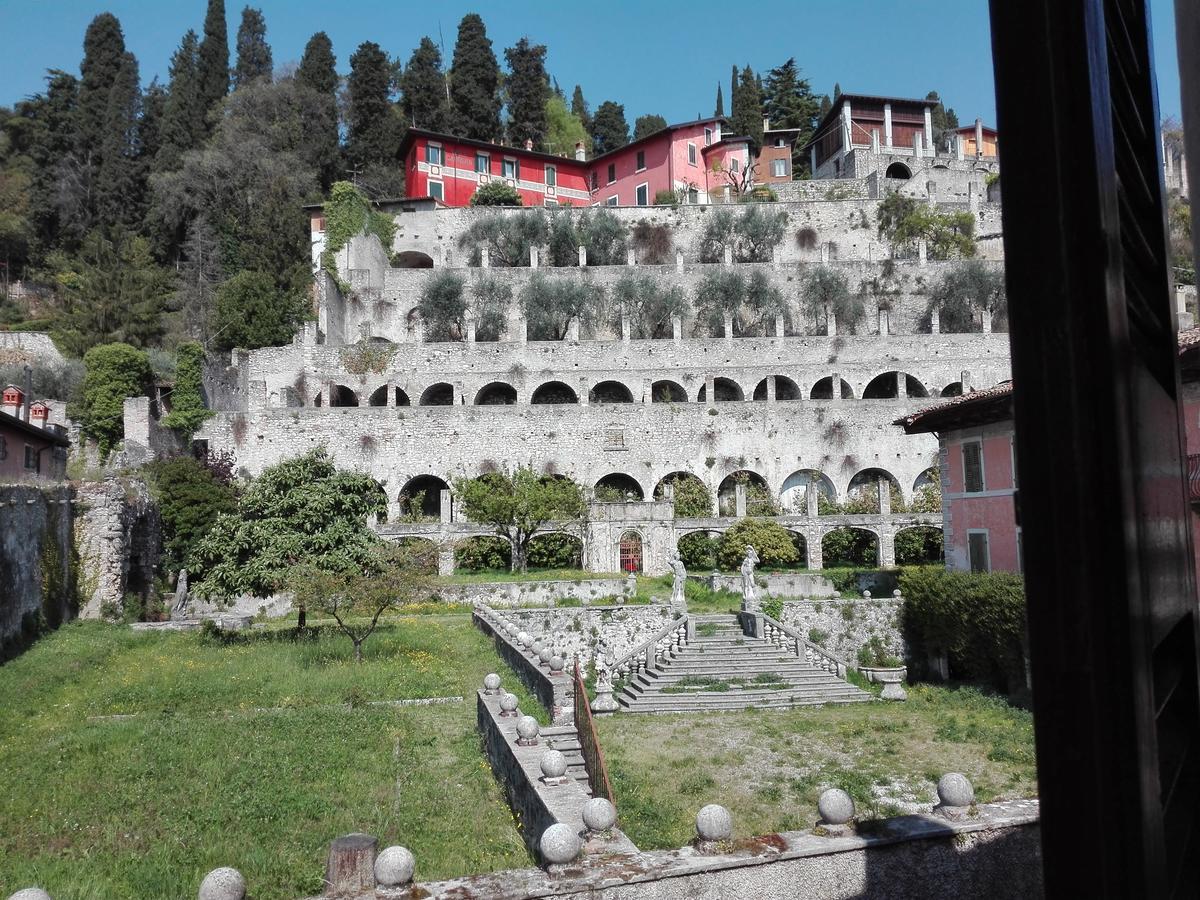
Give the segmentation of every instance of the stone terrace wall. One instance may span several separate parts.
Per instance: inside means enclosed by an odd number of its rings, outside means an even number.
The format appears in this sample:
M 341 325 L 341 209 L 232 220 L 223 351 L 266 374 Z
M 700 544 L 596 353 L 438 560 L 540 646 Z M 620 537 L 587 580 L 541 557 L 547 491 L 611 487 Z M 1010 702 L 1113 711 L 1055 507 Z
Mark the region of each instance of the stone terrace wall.
M 563 672 L 554 674 L 528 649 L 519 644 L 504 632 L 505 619 L 487 606 L 477 605 L 472 616 L 474 624 L 493 639 L 497 651 L 517 677 L 533 694 L 550 714 L 554 724 L 569 724 L 574 720 L 573 691 L 573 668 L 567 666 L 565 657 Z
M 504 582 L 472 583 L 439 587 L 438 594 L 443 602 L 472 604 L 480 601 L 491 607 L 513 607 L 525 605 L 552 606 L 561 600 L 575 600 L 585 605 L 617 598 L 631 598 L 636 592 L 636 580 L 621 578 L 592 578 L 573 580 L 533 580 L 521 582 Z
M 79 507 L 75 525 L 81 565 L 87 574 L 80 614 L 82 618 L 100 618 L 105 608 L 121 609 L 126 593 L 134 593 L 146 598 L 153 592 L 161 542 L 161 524 L 157 510 L 141 482 L 123 482 L 115 478 L 100 482 L 84 482 L 78 487 Z
M 78 569 L 73 537 L 73 499 L 71 487 L 65 484 L 45 485 L 0 485 L 0 663 L 18 653 L 42 630 L 54 628 L 76 615 Z
M 787 601 L 783 603 L 780 621 L 853 665 L 857 665 L 858 651 L 876 636 L 882 641 L 888 653 L 904 659 L 908 657 L 908 646 L 903 633 L 904 600 L 898 597 L 862 598 L 829 598 Z
M 674 614 L 666 604 L 654 604 L 649 606 L 595 606 L 583 608 L 560 608 L 540 610 L 505 610 L 501 616 L 550 646 L 554 653 L 567 661 L 568 669 L 576 657 L 584 667 L 597 657 L 603 658 L 610 655 L 615 659 L 620 659 L 649 639 L 667 624 Z

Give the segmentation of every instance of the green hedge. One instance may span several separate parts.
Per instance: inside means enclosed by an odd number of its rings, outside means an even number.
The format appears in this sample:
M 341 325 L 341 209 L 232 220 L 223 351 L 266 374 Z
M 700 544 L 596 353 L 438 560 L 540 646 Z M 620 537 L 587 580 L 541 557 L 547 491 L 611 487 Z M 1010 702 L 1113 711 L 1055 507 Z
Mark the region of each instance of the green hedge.
M 929 654 L 946 653 L 951 678 L 985 684 L 1009 693 L 1023 693 L 1025 687 L 1024 670 L 1026 632 L 1024 587 L 1022 577 L 1009 573 L 978 574 L 948 571 L 939 566 L 906 569 L 900 576 L 900 588 L 905 598 L 905 632 L 916 661 L 920 664 Z

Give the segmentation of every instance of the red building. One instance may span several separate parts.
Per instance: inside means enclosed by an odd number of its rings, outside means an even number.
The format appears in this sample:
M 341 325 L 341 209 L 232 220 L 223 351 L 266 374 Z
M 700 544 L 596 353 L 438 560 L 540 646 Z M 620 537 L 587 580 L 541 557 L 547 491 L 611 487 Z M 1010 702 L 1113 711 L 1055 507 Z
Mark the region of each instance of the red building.
M 0 411 L 0 482 L 10 482 L 31 479 L 60 480 L 65 477 L 69 441 L 62 426 L 36 424 L 26 420 L 21 416 Z

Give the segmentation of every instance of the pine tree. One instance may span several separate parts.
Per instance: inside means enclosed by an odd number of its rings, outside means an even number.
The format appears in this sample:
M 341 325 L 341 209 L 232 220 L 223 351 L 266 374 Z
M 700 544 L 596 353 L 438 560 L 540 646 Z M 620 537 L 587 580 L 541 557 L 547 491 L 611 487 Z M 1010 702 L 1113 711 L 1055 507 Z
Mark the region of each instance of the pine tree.
M 198 51 L 198 74 L 200 102 L 205 115 L 205 132 L 210 132 L 208 115 L 212 108 L 226 96 L 229 86 L 229 52 L 224 0 L 209 0 L 204 25 L 203 38 Z
M 160 146 L 155 163 L 155 171 L 166 171 L 178 168 L 183 153 L 200 146 L 205 133 L 205 113 L 200 93 L 198 49 L 199 41 L 195 31 L 189 30 L 184 36 L 170 63 L 170 80 L 161 129 Z
M 138 132 L 141 113 L 141 97 L 137 62 L 132 53 L 125 52 L 109 91 L 100 158 L 100 164 L 95 177 L 96 214 L 102 226 L 121 225 L 133 229 L 141 222 L 145 183 L 145 174 L 141 164 Z
M 718 82 L 714 115 L 717 117 L 725 117 L 724 106 L 724 102 L 721 84 Z
M 61 188 L 58 176 L 61 162 L 72 154 L 75 138 L 79 84 L 75 76 L 60 70 L 50 70 L 46 75 L 47 87 L 45 93 L 20 101 L 16 108 L 18 115 L 42 123 L 29 149 L 29 157 L 33 164 L 31 197 L 29 214 L 33 229 L 33 245 L 39 248 L 49 248 L 61 239 L 64 230 L 59 226 L 62 220 L 57 199 Z
M 273 71 L 272 52 L 266 40 L 266 22 L 261 10 L 247 6 L 243 10 L 236 40 L 237 57 L 233 75 L 234 88 L 242 87 L 258 79 L 270 79 Z
M 350 162 L 357 166 L 394 164 L 398 145 L 390 94 L 390 66 L 388 58 L 379 45 L 373 42 L 363 42 L 350 58 L 351 71 L 348 80 L 349 103 L 346 153 Z
M 818 112 L 819 120 L 823 120 L 832 108 L 832 102 L 829 95 L 822 95 Z
M 731 68 L 730 116 L 731 122 L 736 118 L 738 105 L 737 100 L 739 92 L 739 71 L 735 63 Z
M 493 141 L 501 135 L 499 87 L 500 70 L 483 22 L 479 15 L 472 13 L 464 16 L 460 23 L 450 74 L 450 114 L 452 127 L 459 136 L 478 140 Z
M 405 127 L 414 127 L 435 131 L 446 131 L 447 125 L 448 103 L 445 78 L 442 69 L 442 57 L 436 44 L 427 36 L 422 38 L 419 45 L 410 58 L 400 79 L 401 102 Z
M 638 117 L 635 121 L 633 139 L 635 141 L 666 128 L 668 124 L 663 116 L 655 114 L 649 114 Z
M 144 175 L 148 176 L 153 169 L 154 162 L 161 148 L 163 122 L 168 95 L 166 89 L 155 80 L 142 92 L 141 107 L 141 118 L 138 124 L 138 158 Z
M 338 78 L 331 40 L 324 32 L 318 32 L 309 39 L 295 76 L 297 84 L 315 93 L 320 99 L 321 117 L 315 117 L 308 124 L 312 157 L 318 171 L 322 192 L 327 191 L 338 175 L 339 140 L 337 98 Z
M 737 90 L 733 102 L 733 114 L 731 120 L 731 127 L 735 135 L 751 138 L 752 152 L 756 153 L 762 142 L 763 134 L 762 111 L 762 98 L 758 88 L 758 82 L 751 68 L 747 65 L 741 73 Z
M 599 155 L 623 147 L 629 143 L 629 134 L 628 125 L 624 115 L 624 107 L 612 101 L 605 101 L 597 108 L 593 121 L 592 134 L 595 154 Z
M 107 12 L 94 18 L 87 29 L 84 41 L 84 55 L 80 68 L 81 76 L 77 112 L 76 137 L 76 150 L 80 161 L 94 170 L 100 165 L 109 110 L 109 95 L 123 63 L 125 48 L 121 27 L 117 18 Z
M 571 105 L 571 113 L 576 116 L 590 134 L 592 123 L 591 115 L 587 104 L 585 100 L 581 86 L 577 84 L 574 90 Z
M 820 112 L 820 103 L 813 94 L 808 80 L 800 77 L 800 71 L 792 57 L 782 65 L 771 70 L 766 78 L 762 109 L 774 128 L 799 129 L 799 135 L 794 145 L 793 172 L 798 171 L 806 164 L 805 155 L 799 151 L 813 136 Z
M 545 106 L 550 93 L 544 64 L 547 48 L 543 45 L 531 45 L 526 37 L 522 37 L 514 47 L 504 50 L 510 73 L 506 81 L 509 109 L 509 121 L 508 126 L 509 140 L 515 145 L 523 145 L 525 141 L 532 141 L 533 148 L 544 149 L 547 130 Z

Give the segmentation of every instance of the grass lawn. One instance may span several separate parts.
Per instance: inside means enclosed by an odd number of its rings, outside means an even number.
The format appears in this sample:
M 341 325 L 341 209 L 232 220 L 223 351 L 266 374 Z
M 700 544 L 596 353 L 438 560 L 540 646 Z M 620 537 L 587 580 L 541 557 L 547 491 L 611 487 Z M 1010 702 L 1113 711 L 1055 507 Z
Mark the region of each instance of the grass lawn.
M 70 623 L 0 669 L 0 888 L 0 897 L 35 882 L 59 900 L 94 898 L 193 898 L 205 871 L 220 865 L 235 865 L 247 878 L 254 898 L 291 898 L 320 893 L 328 843 L 339 834 L 362 830 L 413 849 L 419 878 L 431 879 L 529 864 L 529 858 L 484 756 L 476 733 L 474 691 L 488 671 L 498 671 L 529 713 L 539 710 L 466 615 L 393 618 L 366 643 L 364 664 L 353 664 L 350 640 L 327 633 L 303 642 L 256 640 L 225 645 L 199 634 L 143 633 L 98 623 Z M 367 706 L 359 701 L 407 699 L 461 695 L 462 703 L 417 707 Z
M 736 837 L 812 828 L 817 820 L 816 801 L 826 787 L 841 787 L 854 797 L 860 820 L 914 811 L 935 802 L 935 783 L 944 772 L 961 771 L 970 778 L 980 802 L 1036 795 L 1032 715 L 973 689 L 911 686 L 908 702 L 801 708 L 787 711 L 746 711 L 699 716 L 618 714 L 597 719 L 622 828 L 641 849 L 681 848 L 694 838 L 695 813 L 706 803 L 720 803 L 731 810 Z

